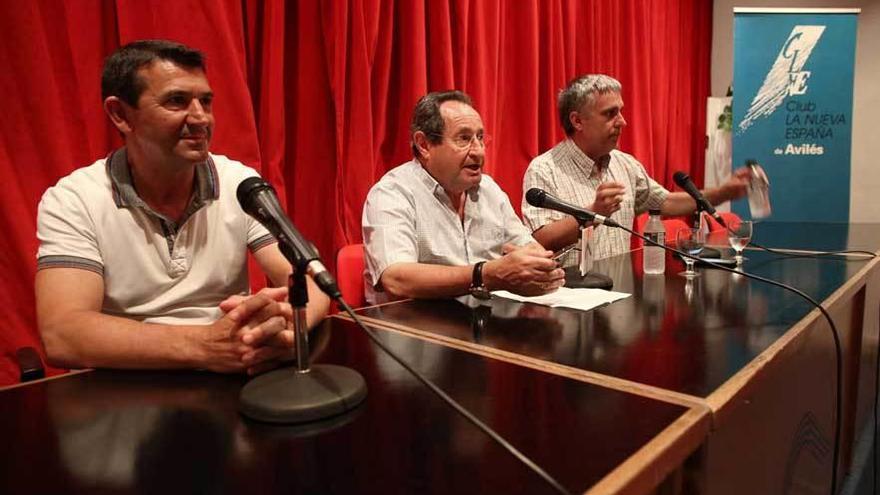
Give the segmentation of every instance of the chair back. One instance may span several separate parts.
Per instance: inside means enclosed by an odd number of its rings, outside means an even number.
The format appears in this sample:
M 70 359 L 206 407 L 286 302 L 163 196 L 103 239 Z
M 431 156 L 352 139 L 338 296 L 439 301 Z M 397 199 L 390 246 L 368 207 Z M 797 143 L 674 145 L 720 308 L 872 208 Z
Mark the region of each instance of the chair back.
M 674 245 L 678 231 L 682 230 L 686 230 L 690 228 L 690 225 L 684 221 L 678 218 L 668 218 L 662 220 L 666 231 L 666 243 L 669 244 Z
M 337 282 L 342 295 L 346 302 L 353 308 L 361 307 L 366 304 L 364 288 L 364 272 L 365 268 L 364 251 L 364 245 L 361 243 L 347 245 L 340 249 L 337 255 L 336 263 L 337 277 Z
M 643 213 L 635 217 L 633 224 L 633 230 L 639 234 L 643 234 L 644 228 L 648 220 L 648 213 Z M 631 238 L 631 244 L 630 249 L 633 250 L 643 247 L 644 241 L 640 238 L 634 235 Z
M 741 222 L 741 218 L 736 214 L 732 212 L 718 212 L 727 225 L 737 225 Z M 711 215 L 705 214 L 703 218 L 706 218 L 708 222 L 710 232 L 714 232 L 726 229 L 718 223 Z

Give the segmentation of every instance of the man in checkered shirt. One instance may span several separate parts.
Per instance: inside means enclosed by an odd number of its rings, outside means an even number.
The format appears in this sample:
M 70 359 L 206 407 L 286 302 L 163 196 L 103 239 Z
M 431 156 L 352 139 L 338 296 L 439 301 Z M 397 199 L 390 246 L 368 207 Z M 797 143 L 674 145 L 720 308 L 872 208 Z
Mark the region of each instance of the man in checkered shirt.
M 696 202 L 685 192 L 671 192 L 649 177 L 642 164 L 632 156 L 616 149 L 619 137 L 626 124 L 622 111 L 624 107 L 620 82 L 606 75 L 585 75 L 571 81 L 558 95 L 558 108 L 560 120 L 567 137 L 550 150 L 532 160 L 524 177 L 523 191 L 538 187 L 563 200 L 611 218 L 623 226 L 632 228 L 635 216 L 651 209 L 660 209 L 663 215 L 670 216 L 691 214 L 696 208 Z M 556 211 L 530 206 L 524 198 L 522 204 L 523 216 L 535 239 L 548 249 L 557 250 L 577 242 L 580 227 L 573 217 Z M 593 256 L 597 259 L 613 256 L 628 251 L 630 247 L 630 235 L 622 229 L 598 226 L 594 234 Z M 735 172 L 730 179 L 719 187 L 703 190 L 704 196 L 714 205 L 746 195 L 748 171 L 744 168 Z M 566 264 L 574 260 L 574 256 L 567 256 Z

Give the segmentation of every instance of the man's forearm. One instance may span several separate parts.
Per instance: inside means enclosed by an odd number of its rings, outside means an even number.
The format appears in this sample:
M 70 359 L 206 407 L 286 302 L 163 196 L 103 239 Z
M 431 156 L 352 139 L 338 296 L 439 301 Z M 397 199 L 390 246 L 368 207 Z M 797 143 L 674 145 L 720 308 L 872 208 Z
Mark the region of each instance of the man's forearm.
M 204 366 L 199 340 L 206 332 L 207 326 L 177 326 L 149 324 L 101 313 L 104 290 L 103 278 L 99 274 L 86 270 L 71 268 L 52 268 L 38 271 L 35 280 L 36 310 L 39 328 L 49 360 L 54 364 L 66 367 L 163 368 L 174 368 Z
M 561 219 L 547 224 L 535 231 L 532 235 L 544 248 L 553 251 L 557 251 L 576 242 L 579 237 L 579 226 L 577 221 L 572 217 L 566 217 Z
M 690 195 L 685 192 L 671 192 L 667 197 L 661 207 L 661 213 L 665 216 L 670 216 L 687 215 L 693 213 L 696 208 L 696 202 Z M 702 191 L 703 196 L 713 205 L 717 205 L 722 203 L 731 199 L 722 188 L 709 188 Z
M 473 265 L 461 266 L 449 266 L 419 263 L 397 263 L 388 267 L 381 275 L 381 283 L 384 290 L 393 296 L 399 298 L 414 298 L 453 297 L 467 293 L 472 281 Z
M 731 195 L 730 191 L 727 189 L 719 187 L 715 187 L 713 188 L 709 188 L 702 190 L 704 197 L 714 206 L 736 198 Z
M 99 367 L 132 369 L 181 368 L 201 368 L 221 372 L 255 371 L 261 366 L 286 354 L 291 346 L 291 339 L 284 333 L 291 317 L 289 305 L 279 304 L 288 291 L 282 289 L 264 289 L 255 295 L 221 303 L 222 317 L 210 324 L 178 325 L 144 323 L 122 317 L 108 315 L 101 312 L 104 291 L 103 278 L 94 272 L 73 268 L 52 268 L 38 271 L 35 282 L 38 325 L 50 362 L 65 367 Z M 275 349 L 263 350 L 267 346 Z
M 195 368 L 208 366 L 204 358 L 205 354 L 201 344 L 207 326 L 191 325 L 168 325 L 143 323 L 121 317 L 112 316 L 89 310 L 75 310 L 51 316 L 41 316 L 39 325 L 49 361 L 58 366 L 73 368 L 91 368 L 95 367 L 128 369 Z

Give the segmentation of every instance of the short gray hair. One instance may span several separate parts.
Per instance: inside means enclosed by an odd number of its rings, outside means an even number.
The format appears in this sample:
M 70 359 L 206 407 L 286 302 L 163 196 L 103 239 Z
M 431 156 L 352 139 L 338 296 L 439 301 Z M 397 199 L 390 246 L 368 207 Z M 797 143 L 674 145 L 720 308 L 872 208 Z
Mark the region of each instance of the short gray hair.
M 620 82 L 609 76 L 601 74 L 587 74 L 574 79 L 558 94 L 558 107 L 560 122 L 567 136 L 571 136 L 575 131 L 569 117 L 571 113 L 579 111 L 587 104 L 593 105 L 596 94 L 603 94 L 611 92 L 620 93 L 622 88 Z

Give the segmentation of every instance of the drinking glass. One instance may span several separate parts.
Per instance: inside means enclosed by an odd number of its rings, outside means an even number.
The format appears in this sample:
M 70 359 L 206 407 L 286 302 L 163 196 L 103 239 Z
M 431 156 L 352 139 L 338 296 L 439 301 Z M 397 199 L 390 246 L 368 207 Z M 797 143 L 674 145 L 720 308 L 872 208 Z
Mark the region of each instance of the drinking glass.
M 744 259 L 742 252 L 749 243 L 751 239 L 753 230 L 753 221 L 742 221 L 738 223 L 731 223 L 728 228 L 728 239 L 731 246 L 735 251 L 735 257 L 737 265 L 741 265 Z
M 676 240 L 678 249 L 683 252 L 694 257 L 698 256 L 702 251 L 706 241 L 706 233 L 700 228 L 679 229 L 676 235 Z M 688 257 L 683 256 L 686 266 L 686 271 L 678 273 L 680 275 L 689 278 L 697 277 L 700 274 L 693 270 L 695 260 Z

